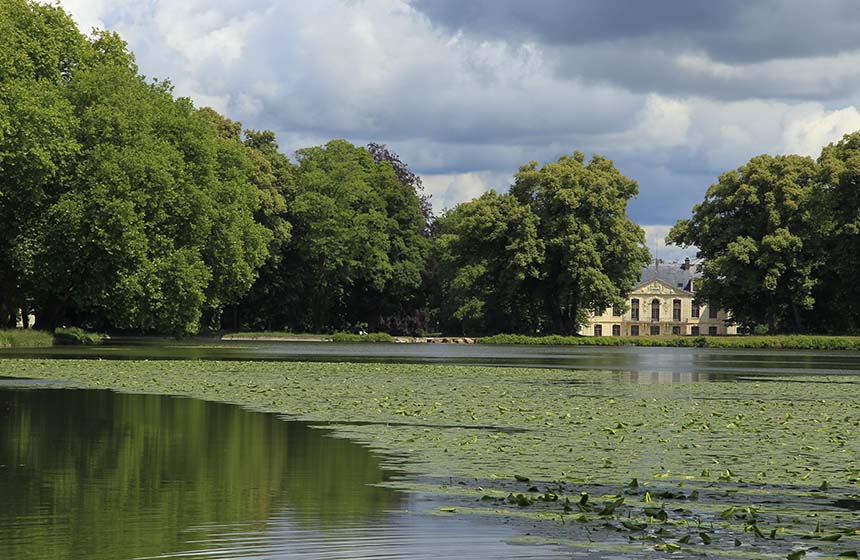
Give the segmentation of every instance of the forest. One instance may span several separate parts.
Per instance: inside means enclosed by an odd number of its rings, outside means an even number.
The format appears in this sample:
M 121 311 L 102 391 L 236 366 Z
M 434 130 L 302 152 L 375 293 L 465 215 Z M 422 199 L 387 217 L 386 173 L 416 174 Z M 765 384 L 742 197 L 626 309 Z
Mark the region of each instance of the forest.
M 121 36 L 107 31 L 85 36 L 61 7 L 18 0 L 0 2 L 0 326 L 13 326 L 20 312 L 35 314 L 38 328 L 74 325 L 105 332 L 182 335 L 223 330 L 257 330 L 323 333 L 361 328 L 398 334 L 441 332 L 459 334 L 573 334 L 591 311 L 624 305 L 626 292 L 638 281 L 641 266 L 650 261 L 643 230 L 628 217 L 627 204 L 639 188 L 606 157 L 573 152 L 547 164 L 524 163 L 504 190 L 493 191 L 434 216 L 420 179 L 386 144 L 356 146 L 343 139 L 298 150 L 292 159 L 280 151 L 274 132 L 248 129 L 214 110 L 175 95 L 170 82 L 146 79 Z M 824 148 L 819 160 L 798 156 L 758 156 L 737 170 L 723 174 L 688 219 L 680 220 L 669 235 L 672 243 L 697 247 L 704 260 L 701 297 L 720 302 L 748 331 L 857 333 L 860 321 L 860 133 Z

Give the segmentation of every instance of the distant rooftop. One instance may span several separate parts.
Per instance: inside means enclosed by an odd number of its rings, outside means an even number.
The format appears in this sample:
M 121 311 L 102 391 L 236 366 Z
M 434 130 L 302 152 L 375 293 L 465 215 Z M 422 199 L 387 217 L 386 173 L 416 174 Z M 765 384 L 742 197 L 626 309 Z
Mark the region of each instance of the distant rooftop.
M 688 261 L 682 262 L 661 262 L 658 264 L 652 263 L 641 268 L 640 280 L 635 287 L 638 287 L 656 279 L 664 282 L 676 288 L 693 292 L 691 282 L 695 278 L 701 277 L 696 271 L 696 265 L 699 263 Z

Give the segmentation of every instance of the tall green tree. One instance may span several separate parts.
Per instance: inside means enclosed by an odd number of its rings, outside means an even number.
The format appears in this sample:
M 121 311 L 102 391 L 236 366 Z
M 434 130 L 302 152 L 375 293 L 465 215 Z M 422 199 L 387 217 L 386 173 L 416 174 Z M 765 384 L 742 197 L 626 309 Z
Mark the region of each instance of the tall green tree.
M 842 140 L 824 147 L 818 162 L 820 170 L 821 198 L 820 204 L 814 209 L 816 220 L 822 222 L 821 228 L 825 233 L 821 253 L 824 257 L 824 264 L 819 271 L 819 281 L 816 287 L 816 311 L 813 316 L 817 330 L 860 334 L 860 131 L 844 136 Z
M 16 0 L 0 3 L 0 110 L 0 217 L 4 220 L 0 242 L 0 291 L 3 295 L 0 320 L 9 321 L 8 309 L 30 300 L 37 311 L 38 326 L 49 328 L 61 322 L 83 323 L 106 328 L 128 328 L 176 334 L 196 333 L 204 314 L 216 320 L 224 306 L 236 301 L 251 287 L 274 234 L 255 217 L 261 206 L 262 191 L 253 181 L 255 169 L 242 142 L 224 133 L 225 125 L 209 113 L 196 110 L 188 99 L 174 99 L 169 82 L 148 82 L 140 76 L 132 54 L 118 34 L 97 33 L 91 38 L 84 37 L 60 8 Z
M 587 163 L 582 153 L 575 152 L 540 168 L 533 162 L 520 168 L 510 192 L 522 203 L 529 206 L 539 219 L 539 234 L 546 248 L 542 272 L 545 279 L 540 285 L 537 296 L 541 298 L 547 322 L 546 328 L 561 334 L 574 334 L 591 311 L 599 311 L 614 305 L 623 305 L 626 294 L 639 278 L 641 266 L 650 260 L 643 229 L 629 219 L 626 210 L 629 200 L 638 194 L 638 183 L 621 174 L 612 161 L 597 154 Z
M 819 190 L 817 184 L 818 167 L 811 158 L 793 155 L 783 156 L 760 155 L 738 169 L 720 175 L 718 182 L 709 188 L 704 201 L 694 207 L 692 218 L 677 221 L 667 239 L 678 245 L 699 247 L 699 256 L 705 259 L 699 297 L 728 309 L 736 322 L 750 329 L 763 324 L 771 332 L 795 332 L 805 330 L 804 318 L 813 307 L 816 272 L 823 262 L 819 245 L 821 224 L 813 209 Z
M 34 247 L 28 240 L 35 220 L 41 216 L 63 182 L 70 176 L 72 163 L 80 148 L 76 136 L 77 118 L 67 96 L 69 84 L 77 69 L 88 65 L 92 57 L 89 45 L 68 15 L 59 7 L 20 0 L 4 0 L 0 5 L 0 225 L 0 326 L 14 325 L 16 309 L 29 306 L 23 278 Z
M 270 297 L 265 309 L 259 309 L 258 326 L 319 332 L 347 328 L 358 322 L 368 322 L 373 329 L 400 305 L 413 298 L 420 288 L 429 242 L 422 234 L 424 223 L 418 196 L 413 186 L 402 184 L 389 161 L 376 161 L 367 150 L 337 139 L 322 146 L 297 151 L 298 165 L 294 172 L 295 184 L 286 195 L 287 215 L 292 227 L 292 239 L 282 250 L 267 277 L 276 281 L 265 287 Z
M 460 205 L 440 218 L 438 224 L 437 250 L 439 270 L 441 322 L 449 329 L 455 326 L 470 332 L 496 332 L 505 331 L 574 334 L 591 311 L 600 311 L 612 305 L 623 305 L 625 294 L 639 278 L 640 268 L 651 258 L 645 244 L 644 231 L 630 220 L 626 212 L 628 200 L 637 194 L 637 183 L 623 176 L 610 160 L 596 154 L 588 163 L 580 152 L 543 166 L 533 162 L 521 167 L 508 194 L 499 195 L 492 191 L 475 200 Z
M 539 321 L 539 309 L 535 309 L 533 294 L 542 275 L 545 247 L 538 234 L 538 217 L 525 205 L 509 194 L 499 195 L 493 189 L 473 201 L 461 204 L 438 218 L 435 251 L 438 262 L 438 280 L 441 286 L 440 313 L 443 330 L 473 333 L 526 332 L 533 330 Z

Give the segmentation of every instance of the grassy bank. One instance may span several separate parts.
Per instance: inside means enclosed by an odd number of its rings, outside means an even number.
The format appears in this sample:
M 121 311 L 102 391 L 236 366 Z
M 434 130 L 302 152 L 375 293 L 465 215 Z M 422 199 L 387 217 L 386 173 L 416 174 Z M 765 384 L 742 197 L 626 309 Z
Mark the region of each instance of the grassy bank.
M 842 336 L 798 335 L 750 336 L 701 336 L 607 337 L 564 336 L 556 335 L 537 337 L 522 335 L 501 334 L 477 339 L 477 343 L 503 345 L 507 344 L 528 345 L 589 346 L 625 346 L 664 347 L 740 348 L 763 349 L 854 350 L 860 350 L 860 337 Z
M 52 334 L 48 332 L 29 329 L 8 329 L 4 330 L 0 330 L 0 348 L 10 348 L 47 347 L 52 345 L 54 339 Z
M 314 341 L 329 341 L 339 343 L 378 343 L 382 342 L 389 343 L 394 342 L 394 337 L 386 333 L 371 333 L 363 335 L 342 332 L 331 334 L 323 334 L 293 333 L 276 331 L 272 332 L 268 331 L 262 332 L 249 332 L 231 333 L 222 337 L 226 340 L 286 340 L 299 341 L 303 340 Z
M 368 444 L 406 472 L 405 488 L 446 494 L 442 515 L 477 515 L 522 524 L 528 530 L 576 549 L 601 550 L 623 557 L 653 557 L 655 550 L 745 558 L 784 558 L 790 553 L 813 547 L 828 557 L 860 550 L 860 537 L 853 511 L 860 478 L 856 457 L 860 456 L 860 403 L 854 397 L 858 381 L 853 377 L 764 378 L 759 382 L 720 382 L 654 385 L 616 384 L 614 373 L 531 369 L 389 364 L 226 362 L 0 360 L 0 375 L 69 380 L 76 386 L 184 395 L 245 405 L 256 409 L 284 413 L 332 427 L 338 435 Z
M 312 340 L 325 339 L 330 339 L 332 335 L 328 334 L 296 333 L 280 331 L 257 331 L 253 332 L 238 332 L 226 334 L 223 338 L 234 339 L 247 339 L 251 340 L 258 339 L 308 339 Z
M 394 343 L 394 337 L 386 333 L 370 333 L 365 335 L 361 335 L 349 333 L 336 333 L 331 337 L 333 342 L 340 343 Z

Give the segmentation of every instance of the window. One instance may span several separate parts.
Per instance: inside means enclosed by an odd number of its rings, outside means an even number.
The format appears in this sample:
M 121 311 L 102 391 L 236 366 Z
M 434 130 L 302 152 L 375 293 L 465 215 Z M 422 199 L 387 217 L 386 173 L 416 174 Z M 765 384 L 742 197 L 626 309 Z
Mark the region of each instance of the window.
M 660 321 L 660 302 L 658 299 L 654 299 L 651 303 L 651 321 Z
M 699 318 L 700 316 L 700 307 L 698 302 L 694 301 L 692 302 L 691 313 L 691 317 L 695 318 Z
M 598 337 L 603 335 L 602 334 L 602 325 L 598 324 L 594 326 L 594 336 Z
M 650 330 L 650 334 L 656 336 L 660 334 L 660 329 L 659 325 L 651 325 Z
M 631 299 L 631 320 L 635 321 L 639 321 L 639 299 Z
M 681 330 L 680 326 L 673 326 L 672 329 L 672 334 L 675 335 L 679 335 L 681 334 Z
M 691 328 L 691 335 L 698 336 L 700 333 L 700 329 L 698 326 L 694 326 L 692 327 Z
M 615 324 L 617 325 L 612 325 L 612 336 L 620 336 L 621 329 L 620 325 Z
M 631 328 L 630 332 L 631 336 L 639 336 L 639 326 L 637 325 L 632 325 Z
M 717 305 L 713 303 L 709 303 L 708 308 L 709 319 L 716 319 L 718 316 L 718 307 Z
M 613 317 L 620 317 L 622 316 L 622 312 L 621 308 L 617 306 L 613 306 L 612 311 L 612 312 Z
M 673 321 L 677 322 L 681 322 L 681 300 L 676 298 L 673 302 Z
M 708 329 L 708 334 L 712 336 L 717 335 L 717 327 L 715 326 L 710 326 Z

